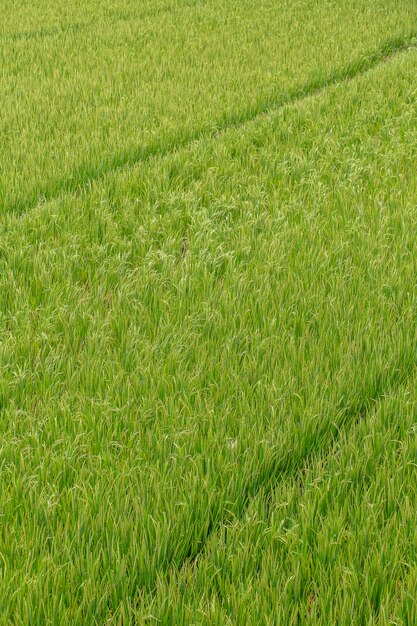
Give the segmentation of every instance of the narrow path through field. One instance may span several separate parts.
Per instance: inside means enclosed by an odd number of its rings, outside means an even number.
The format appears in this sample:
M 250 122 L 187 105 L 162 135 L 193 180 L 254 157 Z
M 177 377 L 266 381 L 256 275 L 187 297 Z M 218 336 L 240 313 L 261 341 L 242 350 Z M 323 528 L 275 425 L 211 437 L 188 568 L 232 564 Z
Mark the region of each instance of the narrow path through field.
M 7 32 L 0 34 L 0 44 L 8 42 L 23 40 L 27 41 L 51 37 L 60 36 L 67 33 L 76 33 L 94 26 L 103 19 L 103 15 L 87 20 L 68 24 L 64 23 L 59 26 L 34 30 Z M 180 5 L 176 5 L 172 3 L 141 11 L 119 12 L 115 12 L 105 17 L 109 17 L 113 23 L 135 20 L 140 20 L 153 17 L 157 17 L 163 14 L 172 12 L 178 9 L 191 8 L 202 0 L 190 0 Z
M 6 32 L 0 35 L 0 43 L 10 42 L 22 40 L 27 40 L 27 41 L 57 36 L 66 33 L 78 32 L 86 28 L 94 22 L 90 19 L 89 21 L 66 24 L 51 28 L 45 28 L 37 30 L 22 31 L 16 32 Z
M 300 452 L 292 448 L 287 449 L 284 455 L 276 458 L 271 463 L 264 467 L 251 484 L 247 484 L 247 490 L 243 497 L 238 511 L 234 513 L 233 518 L 242 520 L 254 499 L 262 492 L 266 498 L 271 497 L 280 483 L 287 479 L 298 480 L 305 474 L 313 461 L 318 458 L 323 459 L 327 457 L 346 432 L 353 431 L 358 424 L 366 419 L 380 401 L 389 393 L 395 392 L 403 386 L 409 379 L 417 365 L 417 356 L 414 349 L 410 347 L 410 352 L 406 359 L 402 353 L 398 355 L 398 366 L 392 369 L 392 377 L 382 388 L 376 379 L 375 388 L 369 394 L 358 401 L 347 402 L 341 407 L 330 428 L 328 422 L 317 429 L 309 447 Z M 180 562 L 174 563 L 172 571 L 167 573 L 168 581 L 177 575 L 180 570 L 194 566 L 205 549 L 212 536 L 230 520 L 222 519 L 211 523 L 198 548 L 189 552 Z M 150 597 L 156 592 L 156 586 L 150 592 Z
M 337 514 L 344 520 L 351 533 L 352 540 L 361 530 L 352 519 L 352 512 L 347 513 L 342 500 L 361 490 L 363 499 L 369 498 L 368 486 L 381 468 L 382 460 L 387 452 L 385 445 L 395 437 L 398 458 L 412 435 L 407 436 L 407 427 L 398 426 L 395 411 L 386 407 L 395 406 L 395 401 L 413 387 L 413 374 L 390 393 L 382 396 L 369 412 L 370 424 L 353 422 L 346 426 L 331 446 L 316 454 L 312 454 L 310 459 L 276 491 L 261 490 L 248 507 L 245 516 L 229 525 L 223 526 L 212 542 L 208 541 L 199 558 L 185 564 L 179 569 L 172 569 L 155 594 L 150 594 L 141 601 L 140 609 L 157 617 L 167 595 L 175 605 L 191 602 L 202 595 L 201 583 L 202 576 L 212 575 L 215 581 L 213 595 L 217 595 L 219 604 L 224 606 L 226 614 L 232 618 L 231 603 L 220 582 L 228 579 L 230 591 L 240 584 L 240 571 L 251 577 L 250 587 L 261 589 L 265 582 L 262 577 L 265 567 L 273 568 L 273 563 L 282 565 L 284 581 L 288 583 L 297 575 L 294 567 L 297 562 L 297 555 L 292 552 L 298 549 L 302 555 L 305 546 L 301 539 L 309 539 L 306 529 L 311 530 L 312 537 L 309 545 L 312 555 L 319 550 L 317 538 L 326 524 L 332 525 L 333 510 L 324 493 L 320 499 L 320 487 L 333 481 L 333 504 L 340 504 Z M 275 532 L 273 562 L 265 565 L 262 560 L 265 538 Z M 382 534 L 397 513 L 391 510 L 389 514 L 380 514 L 380 520 Z M 340 563 L 344 558 L 350 564 L 348 555 L 341 542 L 337 544 Z M 318 573 L 313 569 L 303 572 L 309 583 L 314 584 Z M 369 554 L 361 554 L 362 564 L 365 570 L 369 567 Z M 400 578 L 397 583 L 398 593 L 403 593 L 407 583 Z M 334 496 L 334 486 L 340 484 L 340 496 Z M 337 567 L 333 561 L 327 565 L 332 573 Z M 399 472 L 394 463 L 387 463 L 394 473 Z M 298 543 L 291 540 L 291 534 L 298 532 Z M 311 587 L 306 583 L 308 598 L 312 595 Z M 363 440 L 363 452 L 359 452 L 357 445 Z M 379 614 L 379 605 L 374 605 L 374 611 Z M 284 592 L 281 587 L 278 591 L 281 599 Z M 364 472 L 358 476 L 363 461 Z M 313 512 L 306 514 L 312 503 Z M 252 530 L 243 530 L 251 525 Z M 375 549 L 376 540 L 370 551 Z M 368 482 L 364 476 L 371 476 Z M 173 601 L 170 591 L 176 597 Z
M 352 80 L 374 68 L 381 63 L 385 62 L 395 55 L 407 50 L 417 47 L 414 32 L 410 35 L 385 42 L 371 54 L 333 72 L 323 80 L 311 81 L 297 87 L 285 94 L 278 100 L 264 102 L 255 109 L 244 109 L 231 114 L 209 126 L 184 134 L 182 138 L 175 137 L 162 146 L 158 143 L 145 148 L 138 147 L 132 152 L 116 154 L 109 163 L 103 166 L 90 168 L 88 166 L 76 171 L 70 179 L 66 178 L 56 182 L 53 193 L 46 189 L 32 198 L 27 198 L 25 202 L 18 201 L 2 208 L 5 213 L 23 213 L 46 201 L 58 201 L 62 194 L 69 193 L 78 193 L 96 181 L 100 180 L 108 174 L 125 168 L 129 168 L 141 162 L 146 162 L 153 158 L 160 158 L 174 153 L 179 149 L 187 147 L 196 141 L 220 136 L 229 129 L 243 126 L 259 117 L 300 101 L 323 91 L 330 86 L 339 83 Z

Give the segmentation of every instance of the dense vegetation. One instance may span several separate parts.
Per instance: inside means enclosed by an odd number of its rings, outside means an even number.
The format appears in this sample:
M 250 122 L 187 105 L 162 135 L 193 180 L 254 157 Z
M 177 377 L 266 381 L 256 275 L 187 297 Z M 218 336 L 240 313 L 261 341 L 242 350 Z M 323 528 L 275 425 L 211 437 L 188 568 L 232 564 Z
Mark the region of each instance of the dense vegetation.
M 0 421 L 1 425 L 0 624 L 382 624 L 417 623 L 416 429 L 417 183 L 417 5 L 411 0 L 260 0 L 113 2 L 22 2 L 14 9 L 1 0 L 3 19 L 0 36 L 2 106 L 0 112 Z

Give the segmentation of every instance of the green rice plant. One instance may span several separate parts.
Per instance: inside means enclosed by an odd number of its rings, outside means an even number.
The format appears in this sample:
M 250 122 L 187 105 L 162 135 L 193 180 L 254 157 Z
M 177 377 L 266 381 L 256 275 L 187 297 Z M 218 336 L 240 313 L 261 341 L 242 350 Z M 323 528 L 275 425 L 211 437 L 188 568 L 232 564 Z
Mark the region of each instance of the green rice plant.
M 127 624 L 159 619 L 164 623 L 247 623 L 286 618 L 301 623 L 307 607 L 318 623 L 351 615 L 342 605 L 345 586 L 334 597 L 324 589 L 314 592 L 315 581 L 331 577 L 333 556 L 326 539 L 338 520 L 323 518 L 321 539 L 303 548 L 304 535 L 313 537 L 308 515 L 275 579 L 270 576 L 277 563 L 275 542 L 265 554 L 265 569 L 255 545 L 251 550 L 251 510 L 259 506 L 274 525 L 282 493 L 296 494 L 311 466 L 321 481 L 329 463 L 350 432 L 359 459 L 356 429 L 405 396 L 416 366 L 416 199 L 415 161 L 417 142 L 415 96 L 416 50 L 410 49 L 356 77 L 276 110 L 190 143 L 109 172 L 72 192 L 64 192 L 19 214 L 7 209 L 0 219 L 0 418 L 2 438 L 0 624 Z M 346 562 L 366 564 L 367 583 L 353 610 L 362 619 L 383 619 L 381 605 L 389 607 L 388 616 L 402 614 L 379 562 L 339 553 L 335 572 Z M 229 559 L 229 527 L 236 527 L 247 561 L 242 574 L 232 560 L 224 579 L 213 567 L 211 545 L 220 562 Z M 383 527 L 390 511 L 369 520 L 370 534 L 379 529 L 389 548 L 393 529 Z M 274 610 L 274 580 L 286 587 L 278 590 L 287 604 Z M 397 540 L 413 564 L 408 533 Z M 326 575 L 313 568 L 310 556 L 316 550 Z M 303 556 L 301 573 L 292 579 L 296 554 Z M 405 568 L 388 553 L 400 579 Z M 381 466 L 386 468 L 396 451 L 391 448 Z M 356 519 L 366 518 L 365 506 Z M 372 472 L 379 461 L 369 461 Z M 195 579 L 195 589 L 185 589 Z

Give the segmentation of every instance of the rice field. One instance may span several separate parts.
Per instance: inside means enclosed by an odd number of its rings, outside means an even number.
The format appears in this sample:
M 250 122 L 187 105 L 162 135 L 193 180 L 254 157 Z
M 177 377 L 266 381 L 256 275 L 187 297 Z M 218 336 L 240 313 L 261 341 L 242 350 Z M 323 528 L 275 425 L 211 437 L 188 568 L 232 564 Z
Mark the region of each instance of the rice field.
M 99 0 L 32 0 L 13 5 L 0 0 L 0 429 L 0 625 L 204 625 L 208 626 L 417 625 L 417 173 L 417 3 L 413 0 Z

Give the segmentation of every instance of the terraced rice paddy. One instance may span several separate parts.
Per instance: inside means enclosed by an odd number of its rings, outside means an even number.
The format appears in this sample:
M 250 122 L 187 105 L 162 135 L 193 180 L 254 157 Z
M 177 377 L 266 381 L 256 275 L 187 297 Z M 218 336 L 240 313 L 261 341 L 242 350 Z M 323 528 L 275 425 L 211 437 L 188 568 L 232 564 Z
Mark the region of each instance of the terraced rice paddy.
M 0 0 L 1 109 L 0 182 L 0 624 L 327 625 L 416 625 L 417 569 L 417 384 L 417 4 L 411 0 L 188 0 L 20 2 L 17 7 Z

